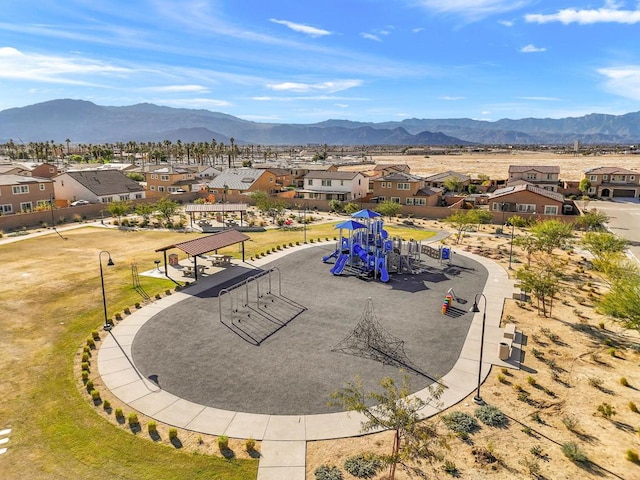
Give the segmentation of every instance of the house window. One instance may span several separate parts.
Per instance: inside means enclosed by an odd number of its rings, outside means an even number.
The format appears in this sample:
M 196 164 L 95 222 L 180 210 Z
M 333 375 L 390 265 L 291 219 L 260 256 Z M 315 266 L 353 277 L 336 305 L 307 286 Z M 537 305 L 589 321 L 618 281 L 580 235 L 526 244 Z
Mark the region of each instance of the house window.
M 274 182 L 274 177 L 269 177 L 269 182 L 272 183 Z
M 397 189 L 400 190 L 409 190 L 410 188 L 410 184 L 408 183 L 398 183 L 397 185 Z
M 391 202 L 398 203 L 399 205 L 400 201 L 400 197 L 392 197 L 390 198 Z
M 426 199 L 422 198 L 416 198 L 408 197 L 410 198 L 406 198 L 406 205 L 414 205 L 418 206 L 422 205 L 426 205 Z
M 55 173 L 55 168 L 51 167 L 49 169 L 49 173 L 51 173 L 51 174 Z
M 635 180 L 635 176 L 630 176 L 629 179 L 630 181 L 634 181 Z
M 553 180 L 553 174 L 547 174 L 546 176 L 547 180 Z
M 329 186 L 329 188 L 332 184 L 331 180 L 329 179 L 324 179 L 321 181 L 321 185 L 324 186 Z
M 165 187 L 163 186 L 158 186 L 158 190 L 159 192 L 163 192 L 165 191 Z
M 45 184 L 39 184 L 39 187 L 40 191 L 44 191 L 46 187 Z
M 156 180 L 158 179 L 158 175 L 156 174 L 151 174 L 151 179 L 155 179 Z
M 21 202 L 20 204 L 20 208 L 21 212 L 31 212 L 32 210 L 32 202 Z
M 311 179 L 306 180 L 308 181 L 308 186 L 312 186 L 313 184 L 313 180 Z
M 169 175 L 161 175 L 160 178 L 161 181 L 169 181 L 170 178 Z
M 107 197 L 102 197 L 101 202 L 104 203 L 109 203 L 113 202 L 113 197 L 109 196 Z
M 588 194 L 595 194 L 596 192 L 596 188 L 594 187 L 590 187 L 588 190 Z
M 10 204 L 3 204 L 5 205 L 0 205 L 0 213 L 5 214 L 12 213 L 13 211 L 12 205 Z
M 590 181 L 597 181 L 597 175 L 590 175 L 589 178 Z
M 156 189 L 155 185 L 151 185 L 150 188 L 151 191 L 155 191 Z
M 603 175 L 603 181 L 609 180 L 608 179 L 608 175 Z
M 119 198 L 120 201 L 125 201 L 129 200 L 129 195 L 120 195 Z
M 382 196 L 379 196 L 378 198 L 378 202 L 381 203 L 385 201 L 386 201 L 386 197 Z
M 136 195 L 135 193 L 135 199 L 139 199 L 143 198 L 142 194 L 141 193 L 137 193 Z
M 544 214 L 547 215 L 557 215 L 558 213 L 558 206 L 554 205 L 545 205 L 544 208 Z
M 413 205 L 414 203 L 414 198 L 408 197 L 405 200 L 405 204 L 408 205 Z
M 526 178 L 526 179 L 531 180 L 536 180 L 537 176 L 537 174 L 532 172 L 533 173 L 527 173 Z
M 493 202 L 492 206 L 492 210 L 495 211 L 501 211 L 501 207 L 502 203 L 498 202 Z
M 16 186 L 13 186 L 12 188 L 13 194 L 25 194 L 29 193 L 29 186 L 27 185 L 20 185 Z
M 531 213 L 536 211 L 536 205 L 534 204 L 516 204 L 517 210 L 519 212 Z
M 344 180 L 340 180 L 340 185 L 343 186 L 344 186 Z

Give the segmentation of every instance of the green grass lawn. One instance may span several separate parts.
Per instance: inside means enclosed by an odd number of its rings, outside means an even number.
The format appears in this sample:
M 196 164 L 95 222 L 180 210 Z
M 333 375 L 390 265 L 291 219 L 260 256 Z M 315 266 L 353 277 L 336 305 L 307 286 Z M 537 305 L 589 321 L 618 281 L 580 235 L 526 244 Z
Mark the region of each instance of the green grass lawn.
M 197 235 L 171 232 L 129 232 L 88 227 L 65 232 L 66 241 L 53 234 L 0 246 L 0 264 L 3 270 L 3 281 L 0 285 L 0 303 L 4 307 L 0 319 L 0 368 L 3 380 L 0 384 L 0 428 L 12 427 L 9 451 L 1 458 L 3 479 L 86 479 L 251 479 L 256 477 L 258 462 L 182 452 L 174 447 L 152 443 L 144 432 L 133 435 L 104 420 L 78 391 L 76 377 L 73 372 L 74 358 L 92 330 L 99 329 L 103 322 L 98 256 L 101 250 L 109 250 L 116 265 L 107 268 L 105 254 L 103 259 L 109 316 L 143 299 L 132 288 L 131 265 L 136 263 L 140 271 L 154 269 L 154 260 L 162 257 L 153 250 L 173 243 L 193 238 Z M 250 234 L 252 240 L 246 243 L 246 258 L 279 244 L 302 241 L 303 232 L 268 231 Z M 175 286 L 168 280 L 140 277 L 143 287 L 151 297 Z M 332 238 L 337 233 L 332 224 L 308 226 L 307 239 Z M 432 232 L 388 226 L 389 233 L 419 240 L 430 237 Z M 227 249 L 237 258 L 240 254 L 236 245 Z

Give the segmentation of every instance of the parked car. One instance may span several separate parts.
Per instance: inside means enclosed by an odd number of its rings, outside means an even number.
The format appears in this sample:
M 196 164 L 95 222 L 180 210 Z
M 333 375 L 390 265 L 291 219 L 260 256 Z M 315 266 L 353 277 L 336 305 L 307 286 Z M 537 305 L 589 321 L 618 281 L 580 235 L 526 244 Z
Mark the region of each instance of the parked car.
M 90 204 L 90 202 L 86 200 L 79 200 L 75 201 L 70 204 L 72 207 L 86 205 Z

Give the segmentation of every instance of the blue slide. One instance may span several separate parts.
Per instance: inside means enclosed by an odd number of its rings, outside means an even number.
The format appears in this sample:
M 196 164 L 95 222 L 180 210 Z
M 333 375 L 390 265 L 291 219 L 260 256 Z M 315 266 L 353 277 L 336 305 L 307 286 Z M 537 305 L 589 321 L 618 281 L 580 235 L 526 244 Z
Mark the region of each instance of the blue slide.
M 353 252 L 360 257 L 361 260 L 366 263 L 367 259 L 367 255 L 368 255 L 365 249 L 363 249 L 359 243 L 355 243 L 353 247 Z
M 330 270 L 332 274 L 337 275 L 341 274 L 346 264 L 349 257 L 349 253 L 341 253 L 339 257 L 337 259 L 334 265 Z
M 384 257 L 379 257 L 377 260 L 377 267 L 378 271 L 380 274 L 380 281 L 387 283 L 389 280 L 389 274 L 386 268 L 386 264 L 385 259 Z
M 329 259 L 337 257 L 340 253 L 340 252 L 341 251 L 337 250 L 332 253 L 322 258 L 322 261 L 326 263 Z

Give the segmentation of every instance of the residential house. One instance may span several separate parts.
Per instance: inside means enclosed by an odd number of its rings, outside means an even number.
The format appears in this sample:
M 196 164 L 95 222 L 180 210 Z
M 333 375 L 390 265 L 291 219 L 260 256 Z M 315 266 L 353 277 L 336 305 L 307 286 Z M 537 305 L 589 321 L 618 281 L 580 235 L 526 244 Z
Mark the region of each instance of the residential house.
M 516 185 L 523 182 L 526 182 L 543 189 L 555 192 L 558 192 L 560 170 L 560 166 L 532 166 L 510 165 L 508 171 L 508 177 L 507 186 Z
M 382 177 L 394 173 L 410 173 L 410 169 L 409 165 L 405 164 L 384 164 L 380 163 L 375 165 L 374 170 L 374 176 L 378 177 Z
M 295 190 L 297 198 L 327 200 L 352 201 L 362 199 L 367 195 L 369 187 L 367 178 L 362 172 L 336 171 L 313 171 L 304 176 L 304 188 Z
M 58 174 L 58 168 L 56 165 L 48 163 L 28 162 L 14 162 L 12 163 L 0 165 L 0 174 L 16 174 L 26 176 L 30 176 L 42 178 L 52 178 Z
M 275 188 L 281 191 L 285 190 L 293 185 L 293 175 L 291 170 L 286 168 L 272 167 L 266 167 L 258 166 L 257 169 L 262 169 L 268 171 L 275 176 Z
M 426 186 L 424 178 L 407 173 L 396 172 L 374 180 L 373 185 L 373 195 L 372 200 L 380 203 L 388 200 L 405 205 L 422 206 L 435 206 L 439 205 L 443 189 L 436 187 L 432 187 Z
M 493 192 L 490 197 L 488 202 L 490 210 L 494 212 L 503 212 L 503 216 L 508 213 L 517 214 L 560 215 L 567 213 L 573 213 L 573 205 L 569 202 L 565 202 L 563 195 L 526 183 L 517 185 L 504 187 Z
M 145 173 L 146 188 L 150 195 L 164 195 L 167 193 L 179 193 L 191 191 L 191 185 L 197 183 L 194 172 L 186 168 L 170 166 L 164 166 L 159 168 L 151 169 Z
M 292 166 L 290 170 L 293 177 L 292 184 L 298 189 L 304 188 L 304 177 L 309 173 L 315 171 L 338 171 L 338 167 L 334 165 L 297 164 L 294 166 Z
M 263 191 L 269 194 L 275 194 L 280 191 L 280 187 L 277 183 L 277 179 L 276 175 L 267 170 L 244 167 L 238 168 L 229 168 L 224 170 L 207 184 L 209 192 L 215 195 L 232 194 L 243 194 L 258 191 Z
M 455 193 L 459 193 L 464 191 L 468 191 L 468 187 L 471 182 L 471 177 L 465 174 L 451 171 L 444 172 L 428 176 L 424 178 L 425 185 L 429 187 L 442 189 L 447 188 L 445 184 L 451 182 L 458 186 Z
M 109 203 L 115 201 L 124 201 L 145 198 L 145 189 L 135 181 L 129 178 L 119 170 L 84 170 L 82 171 L 72 171 L 64 173 L 55 177 L 55 195 L 58 200 L 64 199 L 71 203 L 77 200 L 86 200 L 92 203 Z
M 34 211 L 38 206 L 49 205 L 54 196 L 53 182 L 51 179 L 14 174 L 2 174 L 0 177 L 0 215 Z
M 601 167 L 588 170 L 584 173 L 584 177 L 588 179 L 591 185 L 587 193 L 599 197 L 609 198 L 618 197 L 629 197 L 638 198 L 640 190 L 640 172 L 638 172 L 622 168 L 612 167 Z

